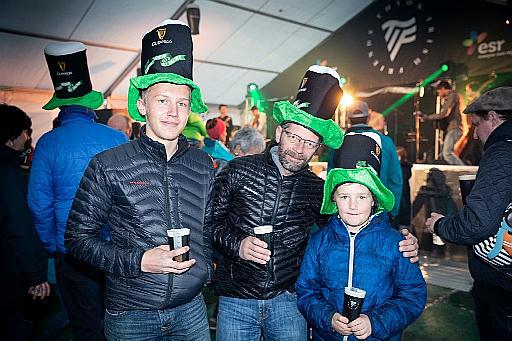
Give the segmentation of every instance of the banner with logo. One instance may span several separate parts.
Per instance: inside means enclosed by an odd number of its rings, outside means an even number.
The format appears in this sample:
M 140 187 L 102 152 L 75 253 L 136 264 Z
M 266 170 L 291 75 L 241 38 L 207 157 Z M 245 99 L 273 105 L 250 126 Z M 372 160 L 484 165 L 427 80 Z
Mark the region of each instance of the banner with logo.
M 296 83 L 304 69 L 322 59 L 326 65 L 337 67 L 339 74 L 348 78 L 348 86 L 357 90 L 372 89 L 420 82 L 439 68 L 442 63 L 449 62 L 450 69 L 444 76 L 454 78 L 459 77 L 463 79 L 495 73 L 512 73 L 512 25 L 505 23 L 511 10 L 507 6 L 481 1 L 462 2 L 454 0 L 425 0 L 393 1 L 377 0 L 284 72 L 262 90 L 275 97 L 287 95 L 283 89 L 293 92 L 292 78 Z

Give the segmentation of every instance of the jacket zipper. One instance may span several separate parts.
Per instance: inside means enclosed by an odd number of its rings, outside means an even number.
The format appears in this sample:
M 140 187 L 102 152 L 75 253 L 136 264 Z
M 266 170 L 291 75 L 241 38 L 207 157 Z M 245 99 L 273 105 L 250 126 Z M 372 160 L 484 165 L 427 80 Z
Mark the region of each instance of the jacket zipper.
M 348 282 L 347 286 L 351 288 L 353 283 L 353 273 L 354 263 L 355 243 L 355 239 L 357 235 L 362 229 L 358 231 L 352 236 L 347 226 L 343 223 L 349 235 L 349 267 Z M 344 336 L 342 340 L 347 341 L 348 340 L 348 336 Z
M 271 218 L 271 222 L 272 226 L 274 226 L 281 195 L 281 189 L 282 185 L 281 180 L 279 180 L 277 188 L 276 199 L 274 203 L 273 212 Z M 265 296 L 270 282 L 270 280 L 275 279 L 274 269 L 274 265 L 273 258 L 274 260 L 274 255 L 272 254 L 267 266 L 268 266 L 269 270 L 269 275 L 266 280 L 263 291 Z M 273 235 L 275 235 L 274 232 L 276 231 L 273 231 Z M 272 244 L 275 245 L 274 241 Z
M 350 241 L 349 246 L 349 267 L 348 282 L 347 286 L 352 288 L 353 276 L 354 261 L 355 245 L 355 239 L 357 235 L 358 231 L 355 235 L 352 236 L 349 231 L 349 237 Z
M 167 223 L 166 230 L 172 228 L 170 218 L 170 209 L 169 190 L 168 186 L 167 167 L 167 163 L 168 162 L 164 161 L 163 172 L 164 193 L 165 199 L 165 203 L 166 225 Z M 170 272 L 168 275 L 168 286 L 165 298 L 165 302 L 164 307 L 170 303 L 170 299 L 173 283 L 173 276 Z

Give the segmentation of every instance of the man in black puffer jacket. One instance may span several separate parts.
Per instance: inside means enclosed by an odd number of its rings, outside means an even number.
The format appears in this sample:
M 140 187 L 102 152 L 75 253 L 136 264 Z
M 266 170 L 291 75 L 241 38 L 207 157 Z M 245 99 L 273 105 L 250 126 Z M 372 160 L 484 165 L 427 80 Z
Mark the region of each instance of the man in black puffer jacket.
M 434 232 L 450 242 L 468 246 L 468 261 L 471 274 L 474 279 L 472 293 L 475 303 L 475 313 L 481 340 L 512 340 L 512 278 L 510 274 L 510 265 L 503 267 L 493 265 L 487 257 L 480 258 L 477 254 L 478 249 L 470 247 L 489 238 L 497 233 L 507 208 L 512 202 L 512 87 L 501 87 L 486 93 L 467 107 L 463 112 L 471 114 L 472 123 L 475 127 L 475 138 L 479 138 L 484 144 L 484 152 L 474 185 L 466 200 L 466 204 L 458 214 L 446 217 L 433 212 L 426 223 L 429 232 Z M 511 258 L 509 249 L 503 245 L 503 254 L 505 258 Z
M 218 341 L 260 340 L 261 334 L 268 340 L 307 340 L 306 322 L 298 310 L 294 287 L 307 243 L 310 226 L 322 220 L 320 214 L 324 181 L 308 170 L 308 163 L 322 142 L 333 148 L 339 148 L 343 139 L 343 133 L 337 124 L 331 120 L 343 92 L 339 84 L 339 77 L 333 69 L 317 65 L 310 67 L 303 79 L 294 104 L 285 101 L 274 104 L 273 116 L 279 125 L 276 130 L 276 145 L 272 146 L 263 154 L 237 158 L 229 162 L 215 180 L 213 231 L 215 245 L 223 255 L 216 274 L 215 285 L 216 292 L 220 295 L 216 337 Z M 270 245 L 264 242 L 265 237 L 256 238 L 254 228 L 263 225 L 272 225 Z M 405 241 L 409 246 L 415 256 L 417 247 L 414 239 Z
M 209 278 L 211 261 L 211 224 L 207 221 L 211 214 L 211 194 L 213 187 L 213 166 L 211 158 L 201 150 L 190 148 L 182 133 L 190 111 L 202 113 L 206 110 L 198 88 L 192 81 L 192 42 L 189 28 L 180 22 L 167 20 L 144 36 L 142 55 L 144 75 L 131 79 L 128 99 L 130 115 L 137 120 L 147 120 L 139 139 L 96 155 L 89 164 L 75 197 L 69 216 L 65 240 L 66 246 L 73 257 L 107 272 L 105 331 L 107 338 L 115 340 L 178 337 L 188 340 L 210 340 L 204 300 L 200 291 Z M 168 232 L 176 229 L 189 230 L 189 246 L 170 250 L 168 243 Z M 111 242 L 101 237 L 102 226 L 109 223 Z M 188 252 L 190 260 L 184 261 L 173 258 Z

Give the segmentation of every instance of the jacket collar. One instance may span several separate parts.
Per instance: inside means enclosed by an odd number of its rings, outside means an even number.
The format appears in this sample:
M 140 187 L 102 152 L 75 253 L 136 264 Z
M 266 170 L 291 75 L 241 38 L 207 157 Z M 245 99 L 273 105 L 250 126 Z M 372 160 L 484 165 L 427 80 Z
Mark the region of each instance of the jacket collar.
M 0 144 L 0 161 L 3 162 L 15 165 L 17 165 L 20 163 L 21 159 L 22 152 L 18 151 L 15 150 L 2 144 L 1 146 Z
M 504 122 L 495 129 L 490 135 L 484 146 L 484 150 L 486 150 L 492 145 L 498 142 L 503 141 L 512 141 L 512 120 L 509 120 Z
M 153 140 L 147 136 L 146 131 L 146 124 L 141 129 L 140 137 L 138 140 L 141 147 L 146 154 L 154 159 L 158 161 L 166 161 L 167 157 L 165 147 L 164 145 L 158 142 Z M 178 158 L 184 154 L 189 149 L 189 145 L 185 137 L 180 134 L 178 141 L 178 149 L 174 155 L 170 158 L 169 162 L 174 162 Z
M 86 121 L 93 122 L 97 117 L 94 111 L 82 106 L 70 105 L 72 106 L 66 106 L 60 107 L 60 111 L 58 115 L 59 121 L 61 122 L 61 126 L 71 122 L 78 121 Z
M 359 231 L 357 235 L 363 235 L 385 229 L 388 227 L 388 215 L 386 212 L 382 212 L 373 216 L 368 224 Z M 329 220 L 328 224 L 333 227 L 334 231 L 340 238 L 344 239 L 348 239 L 349 235 L 348 229 L 345 224 L 338 216 L 338 214 L 333 214 Z

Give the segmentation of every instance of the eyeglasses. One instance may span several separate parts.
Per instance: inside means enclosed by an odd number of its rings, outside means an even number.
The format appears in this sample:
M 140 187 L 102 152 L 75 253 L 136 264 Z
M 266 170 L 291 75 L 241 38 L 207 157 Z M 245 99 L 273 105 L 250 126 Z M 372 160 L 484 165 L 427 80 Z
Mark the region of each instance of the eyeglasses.
M 316 149 L 322 144 L 320 143 L 305 139 L 295 134 L 283 129 L 291 143 L 295 145 L 296 144 L 300 143 L 301 141 L 304 143 L 304 147 L 307 149 L 312 150 Z

